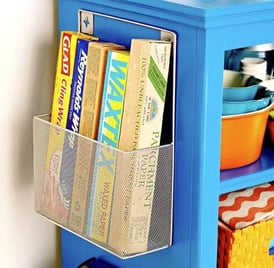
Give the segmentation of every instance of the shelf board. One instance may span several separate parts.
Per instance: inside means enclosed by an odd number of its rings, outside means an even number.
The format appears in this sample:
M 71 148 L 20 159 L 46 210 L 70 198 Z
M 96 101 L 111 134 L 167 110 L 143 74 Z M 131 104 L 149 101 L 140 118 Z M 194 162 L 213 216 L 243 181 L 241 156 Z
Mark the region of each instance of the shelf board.
M 268 182 L 274 180 L 274 147 L 267 146 L 263 148 L 261 156 L 257 161 L 249 165 L 239 168 L 229 170 L 221 171 L 220 174 L 220 194 L 221 194 L 253 186 Z

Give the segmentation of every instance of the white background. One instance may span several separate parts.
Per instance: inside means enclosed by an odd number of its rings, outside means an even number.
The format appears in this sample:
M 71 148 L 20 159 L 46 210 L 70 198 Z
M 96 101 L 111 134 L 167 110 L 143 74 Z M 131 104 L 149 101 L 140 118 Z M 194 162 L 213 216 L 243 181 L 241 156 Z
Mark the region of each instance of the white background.
M 29 0 L 15 1 L 3 1 L 0 10 L 1 33 L 0 50 L 0 122 L 1 129 L 0 136 L 0 268 L 51 268 L 56 267 L 57 250 L 56 235 L 56 229 L 52 223 L 48 222 L 34 212 L 34 199 L 32 153 L 32 119 L 34 115 L 48 112 L 51 104 L 52 89 L 54 77 L 57 47 L 57 8 L 54 0 L 44 1 Z

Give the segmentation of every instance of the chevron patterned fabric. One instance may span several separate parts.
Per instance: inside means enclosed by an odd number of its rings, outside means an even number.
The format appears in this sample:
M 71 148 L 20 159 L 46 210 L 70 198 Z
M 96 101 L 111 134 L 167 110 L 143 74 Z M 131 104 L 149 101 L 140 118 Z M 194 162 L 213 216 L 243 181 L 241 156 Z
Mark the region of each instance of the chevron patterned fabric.
M 237 229 L 241 229 L 248 226 L 264 220 L 268 220 L 274 218 L 274 184 L 267 183 L 262 185 L 221 195 L 219 202 L 219 219 L 229 227 L 233 230 Z

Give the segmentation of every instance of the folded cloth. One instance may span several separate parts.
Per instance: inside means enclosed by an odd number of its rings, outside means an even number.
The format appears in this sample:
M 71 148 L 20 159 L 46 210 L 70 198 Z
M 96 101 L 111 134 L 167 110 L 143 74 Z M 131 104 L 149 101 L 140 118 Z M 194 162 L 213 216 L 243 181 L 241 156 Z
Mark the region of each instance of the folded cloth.
M 261 221 L 270 219 L 274 218 L 274 184 L 268 183 L 261 185 L 221 195 L 219 201 L 219 219 L 232 229 L 241 229 L 248 226 Z

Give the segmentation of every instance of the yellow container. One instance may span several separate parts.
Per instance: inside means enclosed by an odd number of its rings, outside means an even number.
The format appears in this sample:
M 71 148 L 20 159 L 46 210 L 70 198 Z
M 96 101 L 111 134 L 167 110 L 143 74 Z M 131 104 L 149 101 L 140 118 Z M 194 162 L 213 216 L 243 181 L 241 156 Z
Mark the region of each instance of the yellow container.
M 218 268 L 269 268 L 274 267 L 274 255 L 269 255 L 269 250 L 271 241 L 274 237 L 274 220 L 263 221 L 249 226 L 245 228 L 233 231 L 229 229 L 225 226 L 219 225 L 218 242 Z

